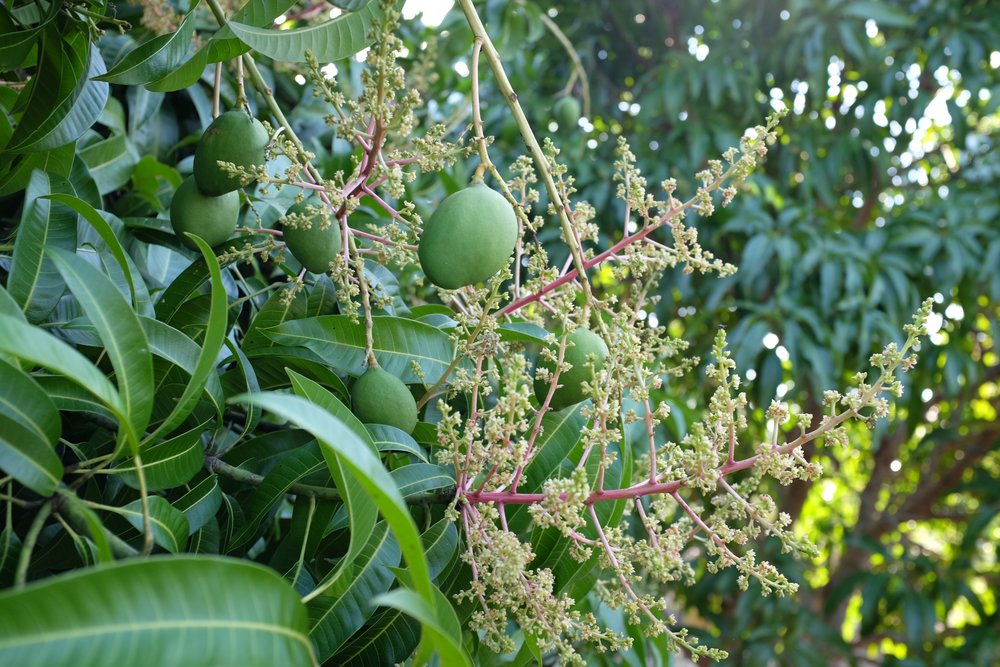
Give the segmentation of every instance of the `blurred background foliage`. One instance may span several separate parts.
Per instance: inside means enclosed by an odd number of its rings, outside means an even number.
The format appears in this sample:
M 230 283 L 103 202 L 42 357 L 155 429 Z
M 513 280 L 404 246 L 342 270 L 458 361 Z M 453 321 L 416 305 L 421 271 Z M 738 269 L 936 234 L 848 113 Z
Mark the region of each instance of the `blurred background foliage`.
M 1000 365 L 996 345 L 1000 331 L 1000 156 L 993 148 L 1000 126 L 1000 8 L 988 1 L 731 0 L 695 3 L 678 0 L 573 1 L 569 2 L 487 2 L 485 13 L 521 102 L 540 134 L 554 138 L 577 177 L 578 197 L 593 203 L 608 241 L 622 238 L 623 205 L 614 198 L 611 166 L 617 136 L 627 137 L 650 184 L 674 176 L 683 195 L 707 160 L 718 156 L 773 108 L 788 106 L 779 145 L 735 204 L 697 223 L 705 246 L 741 268 L 731 279 L 675 275 L 648 316 L 693 341 L 695 354 L 706 355 L 714 329 L 724 324 L 739 368 L 749 380 L 758 438 L 766 437 L 762 408 L 776 395 L 800 411 L 818 414 L 824 388 L 842 387 L 886 341 L 895 340 L 922 297 L 934 296 L 941 316 L 892 421 L 854 430 L 850 448 L 809 451 L 827 470 L 820 482 L 776 489 L 782 510 L 795 517 L 796 531 L 817 543 L 821 554 L 809 563 L 779 553 L 776 543 L 761 543 L 759 557 L 774 560 L 802 586 L 796 599 L 772 600 L 738 590 L 733 572 L 703 575 L 694 587 L 671 591 L 684 622 L 699 628 L 703 640 L 730 651 L 729 665 L 995 665 L 1000 648 L 998 543 L 1000 539 Z M 428 114 L 460 124 L 468 86 L 468 40 L 462 18 L 452 13 L 440 27 L 411 35 L 414 45 L 435 39 L 439 57 Z M 523 146 L 496 92 L 487 88 L 486 130 L 496 136 L 494 160 L 510 162 Z M 686 410 L 710 389 L 694 373 L 666 388 L 677 413 L 664 437 L 680 438 L 693 415 Z M 595 664 L 663 664 L 663 650 L 648 640 L 628 657 L 591 656 Z M 567 90 L 590 115 L 560 127 L 556 102 Z M 576 49 L 572 57 L 547 23 L 554 24 Z M 577 56 L 588 79 L 573 72 Z

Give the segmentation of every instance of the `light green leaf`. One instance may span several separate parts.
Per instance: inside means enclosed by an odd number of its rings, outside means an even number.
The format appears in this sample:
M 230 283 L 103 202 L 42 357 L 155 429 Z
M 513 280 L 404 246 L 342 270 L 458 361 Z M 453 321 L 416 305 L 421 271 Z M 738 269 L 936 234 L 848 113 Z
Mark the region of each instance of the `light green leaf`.
M 151 82 L 163 77 L 183 62 L 189 50 L 194 32 L 197 2 L 190 10 L 176 31 L 154 37 L 129 52 L 105 74 L 95 78 L 111 83 L 125 85 L 139 85 Z
M 76 214 L 62 206 L 42 197 L 55 192 L 73 194 L 72 188 L 65 179 L 36 170 L 31 175 L 25 194 L 25 204 L 15 240 L 13 260 L 7 284 L 8 293 L 22 306 L 28 321 L 39 322 L 45 319 L 53 309 L 65 290 L 65 282 L 45 254 L 46 247 L 58 247 L 70 251 L 75 250 L 77 243 Z
M 293 589 L 273 571 L 249 562 L 212 557 L 186 556 L 142 559 L 99 566 L 35 583 L 22 590 L 0 594 L 0 664 L 22 667 L 106 667 L 110 665 L 155 665 L 159 667 L 192 667 L 198 665 L 239 665 L 243 667 L 308 667 L 316 664 L 307 634 L 308 622 L 306 611 Z
M 113 367 L 126 416 L 132 431 L 133 447 L 138 445 L 136 438 L 144 430 L 150 419 L 154 399 L 153 384 L 152 356 L 138 317 L 107 276 L 80 258 L 65 251 L 54 249 L 50 254 L 67 283 L 101 338 Z
M 344 14 L 332 20 L 310 27 L 279 31 L 231 21 L 227 24 L 237 38 L 251 48 L 275 60 L 290 62 L 305 62 L 305 52 L 310 50 L 318 62 L 331 62 L 348 57 L 360 51 L 372 43 L 369 33 L 372 20 L 380 15 L 379 0 L 370 0 L 358 11 Z
M 376 527 L 369 540 L 355 559 L 351 577 L 331 595 L 321 595 L 308 602 L 310 618 L 310 635 L 317 647 L 317 656 L 321 662 L 328 660 L 348 638 L 364 625 L 376 607 L 371 602 L 375 596 L 388 590 L 395 578 L 390 568 L 397 566 L 401 556 L 399 547 L 385 523 L 381 522 Z
M 373 318 L 373 346 L 375 355 L 381 367 L 407 384 L 421 382 L 411 366 L 414 362 L 422 369 L 426 382 L 432 384 L 438 380 L 452 362 L 454 347 L 448 335 L 435 327 L 409 319 L 381 316 Z M 358 377 L 365 371 L 365 336 L 363 324 L 353 322 L 346 315 L 330 315 L 290 321 L 263 332 L 278 344 L 306 347 L 322 357 L 331 367 Z
M 154 540 L 157 544 L 173 554 L 183 550 L 189 534 L 189 525 L 183 512 L 175 508 L 164 498 L 159 496 L 148 497 L 150 524 Z M 137 530 L 143 532 L 144 522 L 140 499 L 122 507 L 117 511 Z
M 204 465 L 204 457 L 201 436 L 205 429 L 205 424 L 201 424 L 186 432 L 142 451 L 142 463 L 147 491 L 156 491 L 178 487 L 190 481 Z M 129 457 L 113 470 L 126 485 L 134 489 L 140 488 L 134 457 Z

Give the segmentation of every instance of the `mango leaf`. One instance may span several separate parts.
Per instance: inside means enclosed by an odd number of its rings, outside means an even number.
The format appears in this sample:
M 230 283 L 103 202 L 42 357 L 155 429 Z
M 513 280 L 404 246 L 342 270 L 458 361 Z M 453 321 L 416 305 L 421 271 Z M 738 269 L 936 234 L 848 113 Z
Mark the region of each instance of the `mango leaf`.
M 52 176 L 42 171 L 33 171 L 25 193 L 25 204 L 15 239 L 13 261 L 7 283 L 9 293 L 21 306 L 28 320 L 34 322 L 39 322 L 45 319 L 54 308 L 66 288 L 64 281 L 49 258 L 44 255 L 47 247 L 57 247 L 72 251 L 77 247 L 76 214 L 62 206 L 44 198 L 54 192 L 72 194 L 73 190 L 68 181 L 57 176 Z
M 388 590 L 395 578 L 390 568 L 397 566 L 401 555 L 398 545 L 384 522 L 380 522 L 354 561 L 351 578 L 341 587 L 337 588 L 335 595 L 320 595 L 308 602 L 310 618 L 310 636 L 317 646 L 317 656 L 320 661 L 326 661 L 352 635 L 361 628 L 376 608 L 371 602 L 375 596 Z
M 200 356 L 204 349 L 175 328 L 158 320 L 142 317 L 140 321 L 146 334 L 152 353 L 156 356 L 168 361 L 187 373 L 198 366 Z M 224 399 L 223 388 L 216 373 L 209 373 L 204 385 L 204 393 L 216 409 L 217 416 L 221 421 Z
M 282 500 L 293 483 L 326 468 L 323 456 L 319 448 L 315 443 L 311 443 L 290 452 L 283 456 L 278 463 L 264 478 L 260 485 L 255 488 L 244 505 L 246 521 L 242 528 L 232 539 L 228 547 L 231 551 L 241 546 L 256 535 L 259 525 L 275 505 Z
M 63 465 L 54 450 L 61 430 L 60 417 L 52 401 L 40 386 L 19 369 L 0 360 L 0 468 L 33 490 L 42 495 L 51 495 L 63 473 Z
M 196 363 L 183 393 L 170 414 L 146 440 L 150 441 L 162 434 L 168 433 L 179 424 L 193 411 L 215 368 L 215 363 L 224 343 L 228 327 L 227 311 L 228 303 L 219 264 L 211 248 L 200 237 L 189 235 L 198 247 L 205 261 L 210 277 L 210 305 L 207 325 Z
M 105 64 L 97 46 L 89 44 L 83 33 L 73 33 L 68 37 L 52 26 L 44 30 L 38 69 L 30 87 L 25 92 L 27 99 L 21 122 L 16 128 L 3 152 L 11 153 L 47 151 L 72 143 L 94 124 L 106 104 L 109 94 L 109 84 L 91 79 L 106 73 Z
M 916 24 L 916 17 L 905 11 L 880 2 L 864 1 L 860 2 L 853 2 L 844 7 L 842 14 L 863 20 L 874 20 L 879 26 L 886 27 L 911 28 Z
M 127 420 L 132 429 L 133 446 L 138 446 L 137 435 L 143 432 L 150 419 L 153 403 L 153 384 L 152 355 L 138 317 L 107 276 L 80 258 L 63 250 L 53 249 L 50 254 L 67 283 L 101 338 L 113 367 Z
M 393 426 L 380 424 L 366 424 L 365 428 L 369 433 L 375 445 L 380 452 L 386 452 L 390 451 L 407 453 L 425 463 L 429 462 L 425 451 L 411 435 Z
M 360 51 L 372 43 L 369 33 L 372 20 L 380 16 L 379 6 L 380 0 L 370 0 L 356 12 L 347 13 L 327 22 L 308 27 L 281 31 L 257 27 L 231 20 L 228 25 L 237 38 L 252 49 L 275 60 L 289 62 L 305 62 L 305 52 L 310 50 L 318 62 L 331 62 L 348 57 Z
M 211 557 L 185 555 L 166 558 L 150 558 L 103 565 L 47 579 L 21 590 L 0 593 L 0 664 L 24 667 L 105 667 L 109 665 L 156 665 L 160 667 L 189 667 L 193 665 L 237 665 L 244 667 L 272 667 L 276 664 L 303 667 L 315 665 L 307 633 L 307 612 L 292 588 L 272 571 L 250 562 Z
M 332 472 L 341 462 L 353 471 L 358 481 L 378 507 L 379 511 L 389 524 L 400 546 L 415 586 L 427 604 L 437 604 L 419 534 L 407 507 L 391 476 L 365 442 L 340 420 L 318 406 L 300 397 L 266 392 L 236 396 L 232 401 L 251 404 L 267 410 L 310 432 L 319 441 Z
M 411 589 L 398 588 L 375 598 L 374 603 L 397 609 L 419 620 L 431 642 L 440 654 L 442 664 L 451 665 L 467 665 L 471 667 L 472 663 L 468 655 L 462 647 L 462 632 L 456 613 L 446 597 L 435 587 L 435 601 L 430 603 Z
M 450 471 L 442 466 L 426 463 L 417 463 L 403 466 L 392 471 L 392 475 L 404 497 L 408 498 L 434 490 L 454 488 L 456 482 Z
M 184 513 L 188 521 L 190 534 L 194 534 L 208 523 L 217 513 L 222 503 L 222 494 L 218 481 L 218 476 L 210 475 L 174 503 L 175 507 Z
M 160 79 L 182 63 L 189 50 L 194 32 L 197 3 L 196 2 L 175 32 L 157 36 L 131 50 L 104 75 L 96 77 L 97 80 L 123 85 L 141 85 Z
M 149 496 L 149 508 L 150 524 L 154 540 L 157 544 L 173 554 L 182 551 L 187 542 L 189 527 L 186 517 L 181 511 L 175 508 L 164 498 L 160 496 Z M 143 532 L 144 522 L 140 498 L 117 510 L 136 530 Z
M 42 329 L 30 325 L 12 316 L 0 314 L 0 352 L 32 363 L 60 374 L 87 390 L 119 418 L 124 418 L 125 410 L 123 403 L 114 386 L 107 377 L 79 352 Z
M 140 158 L 138 152 L 129 137 L 125 135 L 115 135 L 108 138 L 91 144 L 79 150 L 78 156 L 85 165 L 100 195 L 106 195 L 119 189 L 128 183 Z
M 438 380 L 452 362 L 454 347 L 448 335 L 435 327 L 408 319 L 385 316 L 373 317 L 373 345 L 375 355 L 381 367 L 407 384 L 419 383 L 420 379 L 413 371 L 412 364 L 416 363 L 421 368 L 427 382 L 432 384 Z M 264 331 L 274 342 L 285 345 L 306 347 L 322 357 L 331 367 L 358 377 L 365 371 L 365 337 L 363 324 L 353 322 L 346 315 L 332 315 L 293 320 Z
M 347 551 L 327 580 L 330 585 L 338 584 L 341 576 L 352 572 L 353 562 L 359 555 L 375 529 L 378 507 L 365 491 L 364 484 L 346 461 L 342 461 L 340 454 L 323 451 L 333 479 L 343 498 L 350 522 L 350 539 Z M 365 428 L 343 403 L 316 382 L 290 371 L 289 375 L 294 392 L 328 413 L 350 432 L 364 447 L 367 454 L 380 463 L 375 446 Z
M 137 307 L 136 293 L 130 263 L 126 255 L 125 250 L 108 221 L 92 206 L 76 196 L 60 193 L 55 193 L 45 197 L 50 200 L 66 206 L 72 209 L 90 223 L 104 241 L 110 251 L 117 261 L 128 284 L 133 306 Z
M 146 85 L 147 90 L 165 92 L 180 90 L 189 87 L 199 80 L 208 64 L 236 58 L 249 51 L 249 47 L 234 37 L 228 24 L 223 27 L 189 59 L 178 67 L 161 78 Z M 273 20 L 294 4 L 294 0 L 252 0 L 231 17 L 231 21 L 244 23 L 251 26 L 264 27 L 272 24 Z
M 186 432 L 163 442 L 147 448 L 142 453 L 142 461 L 147 490 L 156 491 L 178 487 L 190 481 L 204 465 L 204 457 L 201 436 L 205 429 L 205 424 L 201 424 Z M 140 488 L 134 458 L 129 457 L 113 470 L 126 485 L 134 489 Z
M 53 444 L 4 412 L 0 412 L 0 469 L 40 495 L 49 496 L 55 492 L 63 473 L 63 466 L 55 451 Z

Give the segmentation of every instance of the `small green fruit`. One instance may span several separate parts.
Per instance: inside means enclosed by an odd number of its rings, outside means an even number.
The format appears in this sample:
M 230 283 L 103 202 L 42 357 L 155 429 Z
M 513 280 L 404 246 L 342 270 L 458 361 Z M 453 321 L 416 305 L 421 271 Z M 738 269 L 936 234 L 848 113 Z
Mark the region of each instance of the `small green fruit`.
M 194 161 L 194 176 L 201 191 L 208 195 L 217 196 L 239 189 L 241 184 L 238 178 L 227 173 L 218 166 L 218 161 L 230 162 L 239 167 L 247 168 L 265 165 L 265 151 L 269 138 L 264 126 L 257 120 L 249 117 L 244 110 L 232 110 L 219 115 L 204 132 L 196 149 Z
M 317 199 L 308 199 L 289 207 L 284 219 L 296 213 L 295 228 L 283 223 L 283 238 L 293 256 L 309 271 L 320 274 L 327 273 L 330 269 L 330 264 L 342 250 L 342 230 L 336 220 L 329 219 L 329 225 L 324 229 L 320 228 L 327 220 L 322 211 L 323 203 Z M 307 219 L 309 227 L 304 227 Z
M 218 196 L 209 196 L 202 193 L 196 183 L 194 177 L 188 177 L 175 191 L 170 208 L 171 225 L 177 235 L 186 246 L 193 248 L 197 247 L 184 233 L 189 232 L 201 237 L 211 246 L 215 246 L 227 240 L 232 234 L 237 226 L 240 204 L 239 193 L 231 192 Z
M 609 353 L 608 347 L 598 335 L 584 328 L 580 328 L 569 334 L 563 360 L 573 366 L 570 370 L 561 372 L 558 379 L 558 386 L 550 402 L 550 407 L 557 410 L 579 403 L 588 397 L 582 387 L 583 383 L 592 383 L 596 372 L 600 370 Z M 548 393 L 551 382 L 536 379 L 534 385 L 535 395 L 541 405 Z M 554 362 L 543 358 L 538 365 L 554 372 Z M 593 369 L 588 359 L 593 354 Z
M 416 426 L 418 415 L 415 400 L 404 383 L 397 377 L 381 369 L 373 367 L 367 370 L 354 384 L 351 391 L 354 413 L 362 423 L 386 424 L 400 429 L 410 434 Z
M 418 255 L 422 269 L 432 283 L 446 289 L 454 289 L 484 281 L 505 266 L 514 249 L 518 233 L 517 220 L 512 207 L 502 195 L 480 182 L 446 197 L 426 223 L 419 245 Z
M 581 114 L 581 109 L 580 104 L 575 97 L 568 96 L 558 99 L 553 108 L 554 115 L 560 127 L 564 129 L 573 129 L 577 127 Z

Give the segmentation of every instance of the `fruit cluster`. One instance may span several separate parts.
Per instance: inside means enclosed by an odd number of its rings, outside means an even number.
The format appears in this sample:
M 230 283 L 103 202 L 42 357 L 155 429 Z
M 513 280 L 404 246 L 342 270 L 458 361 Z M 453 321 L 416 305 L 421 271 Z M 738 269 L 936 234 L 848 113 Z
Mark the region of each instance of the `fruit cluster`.
M 264 126 L 242 109 L 225 112 L 216 118 L 203 134 L 196 149 L 194 160 L 194 173 L 179 186 L 173 197 L 170 209 L 171 225 L 178 236 L 188 247 L 195 247 L 185 233 L 196 234 L 212 246 L 222 243 L 231 236 L 237 225 L 240 205 L 239 190 L 241 186 L 240 178 L 220 166 L 220 162 L 231 163 L 243 171 L 261 166 L 265 163 L 265 151 L 269 138 Z

